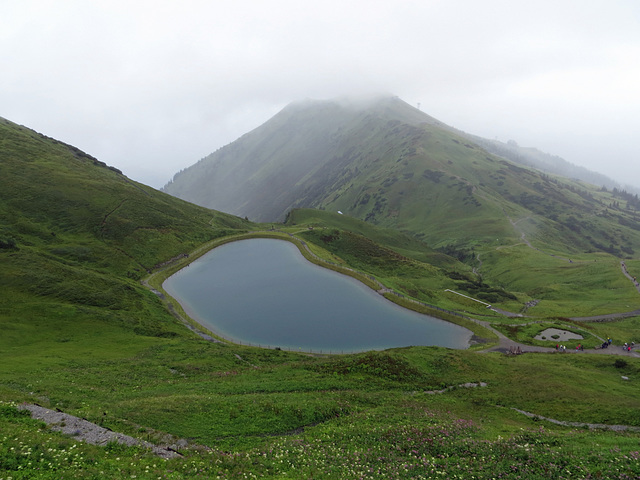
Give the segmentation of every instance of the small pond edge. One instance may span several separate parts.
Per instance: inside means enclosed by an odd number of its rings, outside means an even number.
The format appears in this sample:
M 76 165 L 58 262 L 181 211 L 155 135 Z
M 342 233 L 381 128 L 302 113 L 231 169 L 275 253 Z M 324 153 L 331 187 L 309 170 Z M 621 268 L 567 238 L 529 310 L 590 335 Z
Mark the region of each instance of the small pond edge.
M 454 311 L 450 311 L 409 298 L 385 286 L 374 277 L 365 273 L 321 259 L 310 250 L 306 242 L 291 233 L 270 230 L 246 232 L 214 239 L 206 243 L 189 253 L 185 253 L 162 265 L 141 281 L 142 285 L 158 297 L 168 311 L 189 329 L 202 338 L 209 341 L 267 348 L 266 346 L 248 344 L 225 338 L 207 328 L 188 315 L 177 300 L 168 294 L 162 286 L 166 279 L 213 249 L 227 243 L 248 239 L 261 238 L 283 240 L 294 244 L 306 260 L 317 265 L 354 278 L 392 302 L 404 308 L 452 323 L 470 330 L 473 334 L 470 346 L 466 349 L 487 348 L 498 343 L 498 336 L 490 329 L 477 320 Z

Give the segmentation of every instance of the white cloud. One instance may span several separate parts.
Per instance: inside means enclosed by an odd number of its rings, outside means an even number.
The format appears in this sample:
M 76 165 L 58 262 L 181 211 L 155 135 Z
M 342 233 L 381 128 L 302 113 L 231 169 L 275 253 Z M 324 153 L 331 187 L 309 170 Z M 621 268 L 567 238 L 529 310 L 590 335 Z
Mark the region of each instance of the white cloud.
M 640 148 L 635 116 L 639 109 L 640 4 L 634 1 L 568 0 L 514 2 L 505 0 L 325 1 L 192 0 L 175 2 L 105 0 L 85 1 L 5 0 L 0 8 L 0 115 L 82 148 L 138 180 L 159 188 L 176 172 L 267 120 L 288 102 L 305 98 L 329 98 L 348 94 L 386 91 L 397 95 L 443 121 L 470 132 L 536 146 L 608 174 L 629 179 L 638 174 L 635 159 Z

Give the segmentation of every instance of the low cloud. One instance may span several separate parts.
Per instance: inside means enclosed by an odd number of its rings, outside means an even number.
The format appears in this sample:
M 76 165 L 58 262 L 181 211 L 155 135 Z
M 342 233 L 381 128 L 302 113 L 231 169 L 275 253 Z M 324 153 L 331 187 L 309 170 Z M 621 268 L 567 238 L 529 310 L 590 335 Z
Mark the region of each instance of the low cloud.
M 502 1 L 402 1 L 307 2 L 242 0 L 235 2 L 189 1 L 165 5 L 155 2 L 6 0 L 0 20 L 0 60 L 5 67 L 0 82 L 0 115 L 75 145 L 142 182 L 160 188 L 173 174 L 264 122 L 289 102 L 309 98 L 324 99 L 348 95 L 391 92 L 444 122 L 471 133 L 537 147 L 618 179 L 640 178 L 636 158 L 640 146 L 634 118 L 640 109 L 640 71 L 635 60 L 640 52 L 640 8 L 635 1 L 536 2 L 525 4 Z

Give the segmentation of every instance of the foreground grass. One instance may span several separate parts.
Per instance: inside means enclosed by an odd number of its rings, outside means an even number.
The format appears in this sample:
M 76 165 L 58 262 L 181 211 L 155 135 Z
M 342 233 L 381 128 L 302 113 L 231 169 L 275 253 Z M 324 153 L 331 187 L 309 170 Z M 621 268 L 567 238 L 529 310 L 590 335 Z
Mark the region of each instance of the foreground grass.
M 259 447 L 229 451 L 198 447 L 182 448 L 183 458 L 162 461 L 140 448 L 109 445 L 105 448 L 88 445 L 43 429 L 41 424 L 8 405 L 0 405 L 0 472 L 12 479 L 43 478 L 131 478 L 155 479 L 204 478 L 236 479 L 245 478 L 317 478 L 321 479 L 350 478 L 374 479 L 393 478 L 531 478 L 634 478 L 640 474 L 640 455 L 637 435 L 573 430 L 560 433 L 541 426 L 533 426 L 508 435 L 487 439 L 480 423 L 407 399 L 400 410 L 389 407 L 341 418 L 307 429 L 300 435 L 270 438 Z
M 639 433 L 589 432 L 536 421 L 511 410 L 517 408 L 558 420 L 638 426 L 637 379 L 640 375 L 640 362 L 628 357 L 622 365 L 609 356 L 530 354 L 514 358 L 431 347 L 416 347 L 333 357 L 317 357 L 281 351 L 209 343 L 194 337 L 134 337 L 128 342 L 109 342 L 100 347 L 100 338 L 72 337 L 50 350 L 41 348 L 46 332 L 33 331 L 31 342 L 23 342 L 17 364 L 0 363 L 0 400 L 4 400 L 0 422 L 0 478 L 92 478 L 96 477 L 181 478 L 252 478 L 428 478 L 435 475 L 486 478 L 539 478 L 544 475 L 568 478 L 623 478 L 638 475 Z M 167 434 L 189 440 L 182 459 L 163 461 L 138 448 L 89 446 L 53 432 L 13 409 L 16 399 L 54 407 L 139 438 L 157 442 Z M 117 339 L 119 328 L 105 324 L 100 329 L 101 336 Z M 95 348 L 99 356 L 73 355 L 82 345 Z M 486 382 L 485 388 L 458 388 L 466 382 Z M 452 387 L 439 395 L 426 392 Z

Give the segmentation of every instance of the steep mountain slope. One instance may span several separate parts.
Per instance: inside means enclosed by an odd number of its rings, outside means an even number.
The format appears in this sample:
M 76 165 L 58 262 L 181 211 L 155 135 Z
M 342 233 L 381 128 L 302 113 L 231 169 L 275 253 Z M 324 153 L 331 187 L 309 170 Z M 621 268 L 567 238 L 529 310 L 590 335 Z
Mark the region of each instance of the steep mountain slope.
M 199 244 L 230 232 L 247 228 L 248 223 L 241 219 L 192 205 L 130 180 L 114 169 L 77 149 L 5 120 L 0 119 L 0 260 L 0 325 L 8 336 L 15 337 L 16 345 L 23 345 L 38 336 L 32 334 L 42 322 L 62 325 L 77 322 L 77 328 L 88 322 L 89 329 L 100 330 L 100 325 L 119 325 L 126 330 L 153 336 L 185 334 L 187 329 L 182 328 L 137 281 L 152 267 L 189 251 Z
M 216 205 L 216 209 L 246 216 L 259 221 L 282 220 L 287 211 L 295 204 L 310 206 L 299 201 L 303 195 L 311 201 L 316 201 L 322 191 L 308 192 L 309 188 L 318 190 L 317 181 L 336 168 L 331 165 L 344 163 L 383 128 L 379 120 L 417 124 L 430 118 L 419 112 L 401 108 L 394 102 L 320 102 L 311 100 L 290 105 L 261 127 L 245 135 L 241 139 L 205 158 L 196 165 L 177 174 L 172 182 L 164 188 L 166 192 L 204 206 Z M 377 114 L 371 115 L 370 108 Z
M 635 197 L 616 198 L 597 187 L 572 180 L 551 176 L 489 153 L 465 136 L 393 96 L 360 103 L 336 101 L 299 103 L 290 105 L 263 125 L 176 175 L 164 189 L 169 193 L 196 203 L 262 221 L 280 221 L 292 207 L 307 207 L 339 211 L 388 228 L 396 228 L 417 235 L 433 246 L 449 249 L 467 249 L 475 245 L 518 242 L 524 233 L 528 240 L 572 252 L 601 250 L 620 256 L 631 255 L 640 248 L 637 232 L 640 228 L 636 211 L 639 206 Z

